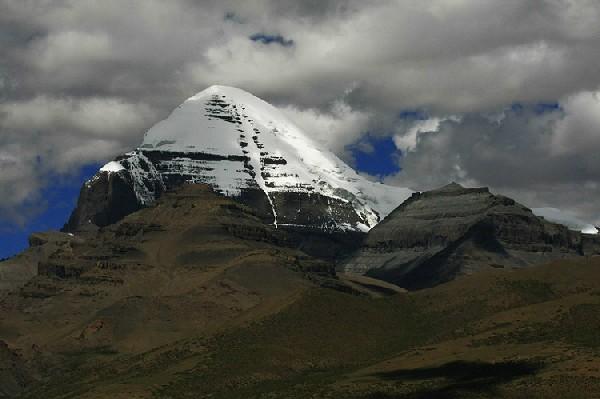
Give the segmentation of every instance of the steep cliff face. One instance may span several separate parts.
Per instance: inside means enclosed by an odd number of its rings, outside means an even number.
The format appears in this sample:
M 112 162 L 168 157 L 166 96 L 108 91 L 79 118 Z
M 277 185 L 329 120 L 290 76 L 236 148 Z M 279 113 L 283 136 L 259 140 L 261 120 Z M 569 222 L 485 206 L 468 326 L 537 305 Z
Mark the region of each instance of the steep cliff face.
M 141 208 L 145 204 L 138 200 L 134 187 L 134 179 L 130 172 L 114 173 L 101 171 L 91 180 L 85 183 L 81 190 L 76 209 L 74 210 L 65 226 L 65 230 L 72 231 L 94 229 L 100 226 L 105 226 L 116 222 L 125 216 Z M 162 190 L 157 190 L 155 194 L 159 195 Z M 153 184 L 153 180 L 148 180 L 148 184 Z
M 393 282 L 405 288 L 414 289 L 429 287 L 484 268 L 522 267 L 564 257 L 586 255 L 598 252 L 597 239 L 571 230 L 564 226 L 552 223 L 534 215 L 531 210 L 506 197 L 494 195 L 486 188 L 465 188 L 453 183 L 440 189 L 422 193 L 415 193 L 369 233 L 361 249 L 342 266 L 345 271 L 365 274 Z
M 308 228 L 324 231 L 368 231 L 395 207 L 411 194 L 410 190 L 371 182 L 363 178 L 332 153 L 321 148 L 273 106 L 242 90 L 221 86 L 212 86 L 183 103 L 165 120 L 152 127 L 146 134 L 139 148 L 118 158 L 106 165 L 83 187 L 77 208 L 65 228 L 68 232 L 84 229 L 89 225 L 103 226 L 113 223 L 128 214 L 155 201 L 163 192 L 187 183 L 204 183 L 210 185 L 216 192 L 236 199 L 252 207 L 264 221 L 275 225 Z

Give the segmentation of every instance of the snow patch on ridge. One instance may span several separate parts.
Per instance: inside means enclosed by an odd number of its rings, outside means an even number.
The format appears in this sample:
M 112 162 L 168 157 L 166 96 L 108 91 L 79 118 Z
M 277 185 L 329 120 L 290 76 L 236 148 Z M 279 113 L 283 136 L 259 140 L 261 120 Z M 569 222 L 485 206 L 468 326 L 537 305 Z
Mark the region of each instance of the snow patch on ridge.
M 156 185 L 147 184 L 146 182 L 154 182 L 158 184 L 158 190 L 165 191 L 165 185 L 163 181 L 162 176 L 157 170 L 151 161 L 141 152 L 137 151 L 135 151 L 125 154 L 128 156 L 127 161 L 131 165 L 128 169 L 133 182 L 133 188 L 139 203 L 142 205 L 149 205 L 157 198 L 158 194 Z
M 100 172 L 102 172 L 115 173 L 125 169 L 122 164 L 116 161 L 112 161 L 100 168 Z

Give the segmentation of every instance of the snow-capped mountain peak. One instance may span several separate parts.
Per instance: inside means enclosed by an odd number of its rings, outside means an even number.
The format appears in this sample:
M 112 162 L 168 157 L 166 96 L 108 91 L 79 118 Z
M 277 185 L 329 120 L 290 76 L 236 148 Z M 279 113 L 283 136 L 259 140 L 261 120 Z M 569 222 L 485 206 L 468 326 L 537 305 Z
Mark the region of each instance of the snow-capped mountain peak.
M 148 130 L 139 148 L 104 166 L 101 173 L 118 175 L 128 180 L 140 205 L 146 205 L 159 196 L 162 191 L 183 183 L 208 183 L 219 193 L 237 198 L 258 208 L 265 208 L 275 225 L 293 225 L 332 229 L 367 231 L 412 194 L 410 190 L 372 182 L 362 177 L 330 151 L 322 148 L 278 109 L 270 104 L 243 90 L 225 86 L 211 86 L 186 100 L 165 119 Z

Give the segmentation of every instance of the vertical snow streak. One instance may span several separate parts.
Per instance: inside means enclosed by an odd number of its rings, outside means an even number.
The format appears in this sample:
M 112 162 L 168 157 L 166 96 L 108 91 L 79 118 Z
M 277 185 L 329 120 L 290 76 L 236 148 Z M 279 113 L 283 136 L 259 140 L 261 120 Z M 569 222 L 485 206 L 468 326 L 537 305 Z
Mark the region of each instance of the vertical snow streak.
M 257 171 L 255 179 L 260 188 L 262 189 L 266 196 L 269 203 L 270 203 L 274 217 L 274 225 L 277 229 L 277 214 L 274 203 L 271 197 L 270 197 L 268 188 L 262 174 L 260 159 L 258 155 L 259 148 L 254 143 L 254 150 L 248 154 L 250 159 L 250 162 L 255 170 Z
M 153 202 L 157 197 L 157 193 L 149 188 L 145 183 L 147 181 L 154 181 L 159 183 L 161 189 L 164 191 L 166 187 L 163 181 L 162 176 L 155 167 L 151 160 L 146 157 L 141 151 L 134 151 L 126 154 L 131 157 L 128 159 L 130 164 L 129 171 L 133 181 L 134 190 L 139 203 L 145 206 Z
M 274 220 L 273 225 L 274 223 L 275 228 L 278 228 L 277 219 L 277 214 L 274 203 L 265 187 L 263 189 L 271 206 L 273 215 L 274 215 Z M 263 180 L 263 184 L 264 186 L 264 182 Z
M 255 180 L 264 193 L 271 207 L 274 218 L 274 223 L 275 228 L 278 228 L 277 218 L 277 214 L 274 202 L 269 193 L 269 190 L 266 184 L 266 182 L 263 176 L 263 172 L 260 155 L 260 148 L 258 147 L 258 143 L 254 140 L 247 140 L 252 143 L 252 151 L 248 146 L 248 155 L 250 159 L 250 162 L 256 173 L 255 176 Z M 248 132 L 252 132 L 254 127 L 252 123 L 247 120 L 247 118 L 243 117 L 241 122 L 245 125 L 246 129 L 242 129 Z M 234 104 L 233 100 L 231 104 Z

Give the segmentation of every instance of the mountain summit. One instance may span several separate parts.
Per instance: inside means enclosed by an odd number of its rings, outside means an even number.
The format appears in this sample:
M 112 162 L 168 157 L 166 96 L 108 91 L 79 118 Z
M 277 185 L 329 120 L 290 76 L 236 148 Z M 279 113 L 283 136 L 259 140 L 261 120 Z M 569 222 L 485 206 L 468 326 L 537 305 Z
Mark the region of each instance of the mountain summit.
M 224 86 L 212 86 L 187 100 L 173 111 L 170 116 L 147 131 L 139 147 L 102 167 L 94 177 L 84 184 L 78 205 L 66 226 L 66 231 L 75 231 L 91 226 L 104 226 L 119 220 L 125 215 L 152 203 L 164 192 L 185 183 L 207 183 L 217 192 L 252 206 L 263 218 L 276 226 L 307 227 L 330 231 L 368 231 L 399 204 L 411 195 L 411 190 L 371 182 L 362 177 L 330 151 L 321 148 L 279 110 L 266 102 L 243 90 Z

